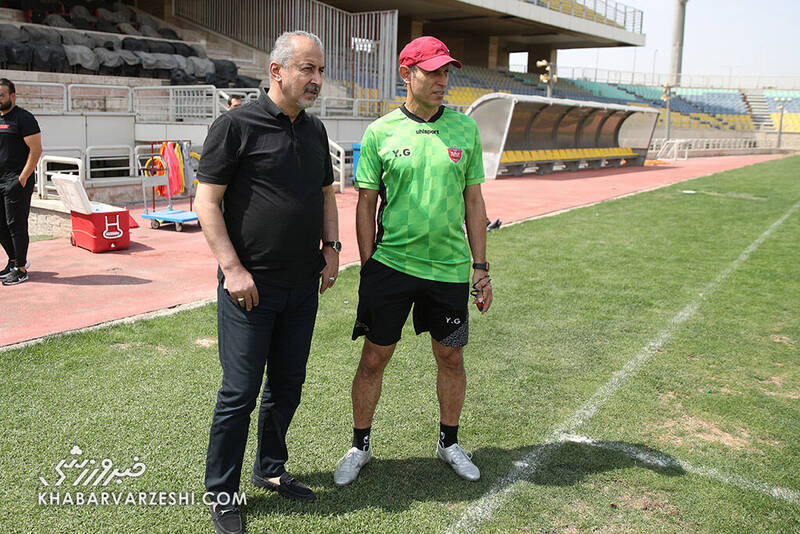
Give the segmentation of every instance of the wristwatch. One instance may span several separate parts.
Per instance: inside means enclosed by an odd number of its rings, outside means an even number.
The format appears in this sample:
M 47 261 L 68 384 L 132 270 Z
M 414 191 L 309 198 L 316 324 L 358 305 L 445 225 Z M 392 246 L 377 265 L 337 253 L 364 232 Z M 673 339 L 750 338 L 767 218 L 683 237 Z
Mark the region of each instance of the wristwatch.
M 328 246 L 332 248 L 338 253 L 340 253 L 342 248 L 342 245 L 340 241 L 325 241 L 324 243 L 323 241 L 323 246 Z
M 483 270 L 487 272 L 489 271 L 489 262 L 487 261 L 488 262 L 478 263 L 473 263 L 472 267 L 476 270 Z

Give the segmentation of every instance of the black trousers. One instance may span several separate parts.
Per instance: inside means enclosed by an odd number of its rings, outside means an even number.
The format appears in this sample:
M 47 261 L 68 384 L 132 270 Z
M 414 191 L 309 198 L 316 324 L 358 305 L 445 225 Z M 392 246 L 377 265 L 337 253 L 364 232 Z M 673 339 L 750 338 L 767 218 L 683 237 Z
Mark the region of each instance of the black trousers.
M 32 195 L 34 187 L 35 176 L 31 175 L 28 179 L 24 188 L 20 184 L 17 173 L 6 173 L 0 179 L 0 244 L 10 259 L 15 259 L 18 266 L 24 267 L 27 260 L 27 253 L 29 245 L 28 220 Z
M 260 304 L 248 312 L 238 305 L 220 283 L 218 290 L 218 332 L 219 354 L 223 375 L 211 426 L 206 467 L 205 484 L 207 491 L 215 494 L 224 493 L 232 494 L 238 491 L 250 419 L 263 382 L 258 421 L 258 442 L 253 472 L 257 475 L 266 478 L 279 476 L 285 472 L 284 464 L 288 459 L 286 433 L 300 401 L 318 305 L 318 279 L 313 279 L 301 287 L 287 288 L 257 283 Z M 266 381 L 262 380 L 266 366 Z

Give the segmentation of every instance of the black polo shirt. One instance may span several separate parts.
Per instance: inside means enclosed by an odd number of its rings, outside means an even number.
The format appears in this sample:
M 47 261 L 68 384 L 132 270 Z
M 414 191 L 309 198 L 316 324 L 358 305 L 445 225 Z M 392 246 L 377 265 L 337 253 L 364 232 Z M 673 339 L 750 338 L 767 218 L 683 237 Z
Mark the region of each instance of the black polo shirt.
M 258 100 L 233 109 L 223 114 L 211 125 L 204 144 L 197 177 L 202 182 L 227 186 L 224 196 L 223 214 L 229 236 L 241 262 L 258 279 L 282 285 L 297 285 L 317 276 L 325 263 L 320 248 L 323 225 L 323 187 L 333 183 L 333 173 L 326 130 L 318 118 L 301 111 L 293 123 L 267 95 L 263 88 Z
M 40 128 L 34 116 L 26 110 L 15 105 L 9 112 L 0 117 L 0 175 L 19 174 L 23 170 L 29 154 L 29 148 L 23 139 L 28 136 L 40 133 Z

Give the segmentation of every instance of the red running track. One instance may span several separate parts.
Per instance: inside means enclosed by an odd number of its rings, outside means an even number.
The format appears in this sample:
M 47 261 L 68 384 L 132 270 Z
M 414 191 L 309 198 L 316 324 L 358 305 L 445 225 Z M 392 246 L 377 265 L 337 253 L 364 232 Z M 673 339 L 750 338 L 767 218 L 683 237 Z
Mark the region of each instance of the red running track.
M 131 245 L 128 250 L 95 254 L 71 246 L 66 238 L 32 243 L 28 255 L 32 265 L 28 282 L 15 286 L 0 286 L 0 300 L 3 317 L 0 327 L 0 346 L 7 345 L 179 305 L 214 298 L 216 285 L 216 263 L 206 244 L 201 231 L 195 223 L 186 224 L 182 233 L 175 232 L 171 227 L 155 230 L 134 211 L 141 227 L 131 230 Z M 489 218 L 500 218 L 505 224 L 572 208 L 781 157 L 777 155 L 757 155 L 690 159 L 665 166 L 654 166 L 559 173 L 544 177 L 530 175 L 488 181 L 482 186 Z M 349 188 L 345 193 L 337 195 L 340 223 L 340 239 L 343 244 L 341 265 L 358 261 L 355 233 L 356 192 Z

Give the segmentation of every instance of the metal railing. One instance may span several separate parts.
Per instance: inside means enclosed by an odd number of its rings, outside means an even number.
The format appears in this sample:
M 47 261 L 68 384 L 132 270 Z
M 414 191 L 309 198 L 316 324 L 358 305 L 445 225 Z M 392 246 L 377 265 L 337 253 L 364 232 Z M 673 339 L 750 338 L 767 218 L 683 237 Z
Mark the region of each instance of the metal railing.
M 190 86 L 164 86 L 134 87 L 133 92 L 133 108 L 137 122 L 208 122 L 216 118 L 219 114 L 219 110 L 216 104 L 217 90 L 213 85 L 194 85 Z
M 522 0 L 528 3 L 580 18 L 623 29 L 635 33 L 642 34 L 643 11 L 613 0 Z
M 772 143 L 763 144 L 754 138 L 699 138 L 677 139 L 662 139 L 652 139 L 649 150 L 656 153 L 655 159 L 675 160 L 687 158 L 689 153 L 715 152 L 728 150 L 739 151 L 760 150 L 774 148 Z
M 332 140 L 328 139 L 330 153 L 335 177 L 338 175 L 338 180 L 335 179 L 332 185 L 338 185 L 339 192 L 343 193 L 345 189 L 346 181 L 345 151 L 342 147 Z
M 85 164 L 85 174 L 86 182 L 90 184 L 98 181 L 111 179 L 119 181 L 120 178 L 125 179 L 134 176 L 134 150 L 132 146 L 126 145 L 109 145 L 105 146 L 99 145 L 87 147 L 84 154 Z M 118 165 L 123 161 L 127 161 L 126 165 Z
M 217 114 L 227 111 L 227 104 L 230 96 L 238 96 L 242 98 L 242 104 L 258 99 L 261 90 L 257 88 L 229 88 L 227 89 L 216 89 L 216 96 Z
M 61 83 L 37 82 L 15 82 L 16 96 L 16 103 L 27 110 L 36 113 L 65 113 L 68 109 L 67 86 Z
M 78 176 L 81 184 L 85 184 L 85 175 L 83 157 L 77 158 L 60 156 L 49 154 L 45 154 L 40 159 L 37 165 L 36 174 L 36 190 L 37 194 L 40 199 L 46 199 L 51 195 L 56 193 L 56 189 L 50 180 L 50 176 L 57 173 L 64 174 L 73 174 Z M 74 166 L 74 169 L 62 169 L 52 171 L 48 170 L 48 165 L 52 163 L 62 165 Z
M 800 77 L 792 76 L 748 75 L 739 76 L 725 75 L 697 75 L 682 73 L 679 77 L 678 86 L 689 88 L 734 89 L 742 90 L 749 89 L 800 89 Z M 565 78 L 613 84 L 625 84 L 663 87 L 667 85 L 674 86 L 673 76 L 667 73 L 641 72 L 613 70 L 590 67 L 570 66 L 558 66 L 558 73 L 560 78 Z

